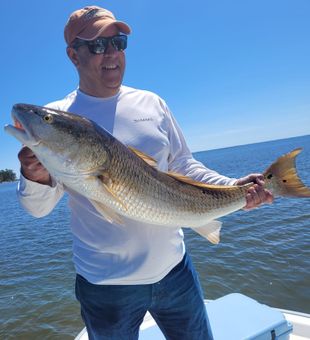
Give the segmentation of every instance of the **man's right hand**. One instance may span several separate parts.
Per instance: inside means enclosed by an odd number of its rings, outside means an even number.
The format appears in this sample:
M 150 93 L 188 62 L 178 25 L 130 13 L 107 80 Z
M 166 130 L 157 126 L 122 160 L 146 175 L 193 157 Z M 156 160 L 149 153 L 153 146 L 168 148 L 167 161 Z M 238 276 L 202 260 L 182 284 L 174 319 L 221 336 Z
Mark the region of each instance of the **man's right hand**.
M 18 157 L 20 161 L 21 165 L 21 172 L 24 177 L 31 181 L 46 185 L 52 186 L 52 180 L 50 175 L 46 169 L 44 167 L 39 161 L 33 152 L 28 147 L 24 146 L 20 151 L 18 154 Z

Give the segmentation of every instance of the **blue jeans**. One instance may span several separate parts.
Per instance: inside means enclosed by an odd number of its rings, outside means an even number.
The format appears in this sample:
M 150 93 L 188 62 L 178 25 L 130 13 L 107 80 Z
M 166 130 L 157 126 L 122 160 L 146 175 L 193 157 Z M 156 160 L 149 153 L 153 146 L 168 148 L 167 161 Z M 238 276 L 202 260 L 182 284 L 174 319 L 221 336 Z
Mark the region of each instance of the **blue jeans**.
M 203 295 L 196 272 L 188 255 L 185 254 L 183 260 L 162 279 L 158 283 L 141 285 L 93 285 L 80 275 L 76 276 L 76 296 L 81 305 L 81 314 L 87 328 L 89 339 L 130 340 L 138 339 L 139 328 L 147 309 L 153 317 L 167 339 L 176 340 L 203 340 L 212 339 L 211 332 L 203 300 Z

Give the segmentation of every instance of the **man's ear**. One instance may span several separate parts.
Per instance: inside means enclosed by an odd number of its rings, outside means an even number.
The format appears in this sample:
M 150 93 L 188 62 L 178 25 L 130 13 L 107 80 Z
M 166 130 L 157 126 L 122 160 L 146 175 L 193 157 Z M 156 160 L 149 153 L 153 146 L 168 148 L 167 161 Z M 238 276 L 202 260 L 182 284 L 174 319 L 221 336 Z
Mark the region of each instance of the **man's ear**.
M 79 63 L 79 61 L 76 50 L 75 49 L 71 47 L 67 47 L 66 51 L 69 58 L 76 67 L 78 67 Z

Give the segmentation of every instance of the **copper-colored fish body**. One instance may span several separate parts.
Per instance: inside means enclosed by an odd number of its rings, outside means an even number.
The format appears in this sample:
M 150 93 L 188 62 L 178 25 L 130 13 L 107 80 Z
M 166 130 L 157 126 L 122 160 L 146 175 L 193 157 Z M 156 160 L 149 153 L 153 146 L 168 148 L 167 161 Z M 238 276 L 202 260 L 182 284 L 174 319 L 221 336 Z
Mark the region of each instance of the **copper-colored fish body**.
M 87 198 L 98 212 L 111 223 L 123 224 L 125 218 L 162 227 L 190 227 L 214 243 L 218 243 L 221 224 L 215 219 L 243 208 L 246 204 L 246 194 L 251 184 L 240 186 L 220 186 L 201 183 L 178 174 L 162 172 L 156 169 L 156 161 L 139 151 L 124 145 L 104 129 L 93 122 L 81 116 L 48 108 L 25 104 L 18 104 L 13 107 L 12 114 L 14 120 L 19 122 L 17 127 L 7 126 L 6 130 L 30 148 L 54 178 L 70 190 Z M 299 197 L 310 197 L 310 190 L 302 182 L 296 173 L 295 158 L 301 150 L 297 149 L 281 157 L 268 168 L 264 174 L 267 188 L 271 189 L 275 195 Z

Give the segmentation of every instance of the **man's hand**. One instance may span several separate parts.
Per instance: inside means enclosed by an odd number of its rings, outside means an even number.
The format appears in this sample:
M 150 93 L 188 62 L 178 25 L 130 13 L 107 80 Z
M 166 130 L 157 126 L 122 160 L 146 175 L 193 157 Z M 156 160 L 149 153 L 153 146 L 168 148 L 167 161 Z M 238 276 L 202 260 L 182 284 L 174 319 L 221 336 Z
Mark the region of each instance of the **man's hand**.
M 21 172 L 24 177 L 34 182 L 47 185 L 52 185 L 52 180 L 50 175 L 48 172 L 39 161 L 32 151 L 27 147 L 23 147 L 18 154 L 18 157 L 20 161 L 21 165 Z
M 242 185 L 253 182 L 253 186 L 248 189 L 248 192 L 246 196 L 246 200 L 247 204 L 244 208 L 245 210 L 249 210 L 257 207 L 265 203 L 271 204 L 272 203 L 274 198 L 272 194 L 269 190 L 264 189 L 264 178 L 262 174 L 251 174 L 247 176 L 239 179 L 238 179 L 235 185 Z

